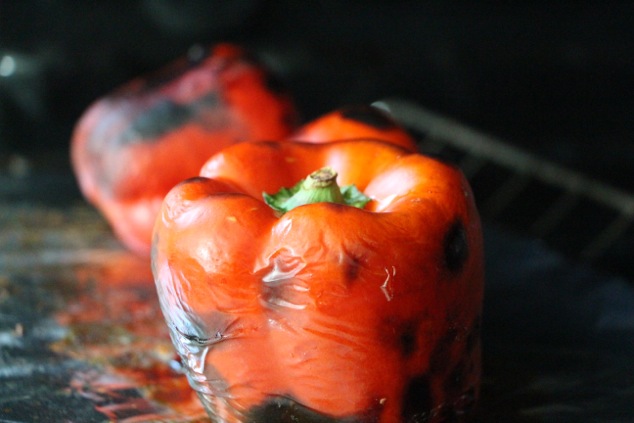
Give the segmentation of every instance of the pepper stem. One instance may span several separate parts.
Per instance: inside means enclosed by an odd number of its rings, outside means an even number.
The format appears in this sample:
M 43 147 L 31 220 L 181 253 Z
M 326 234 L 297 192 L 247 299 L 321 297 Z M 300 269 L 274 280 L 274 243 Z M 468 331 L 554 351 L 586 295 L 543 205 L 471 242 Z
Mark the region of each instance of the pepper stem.
M 339 187 L 336 181 L 337 176 L 337 172 L 328 166 L 314 172 L 291 188 L 282 188 L 275 194 L 263 193 L 264 200 L 271 208 L 282 213 L 287 212 L 299 206 L 323 202 L 348 205 L 359 208 L 363 208 L 371 199 L 362 193 L 353 185 Z

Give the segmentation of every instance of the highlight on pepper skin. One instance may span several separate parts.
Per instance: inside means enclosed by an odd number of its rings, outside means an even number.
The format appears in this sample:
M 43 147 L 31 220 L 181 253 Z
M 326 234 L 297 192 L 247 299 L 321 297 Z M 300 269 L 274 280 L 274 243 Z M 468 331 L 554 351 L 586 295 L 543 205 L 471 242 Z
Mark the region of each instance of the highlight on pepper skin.
M 291 142 L 259 142 L 234 145 L 213 156 L 203 167 L 200 176 L 177 185 L 167 196 L 155 226 L 152 265 L 162 309 L 175 346 L 186 368 L 190 384 L 198 393 L 212 421 L 225 423 L 282 421 L 383 423 L 465 421 L 473 414 L 479 395 L 480 369 L 480 320 L 483 290 L 483 261 L 480 222 L 467 181 L 455 167 L 383 142 L 358 140 L 318 144 Z M 263 203 L 261 193 L 277 193 L 282 188 L 296 187 L 301 179 L 329 165 L 337 173 L 340 186 L 352 184 L 371 200 L 360 207 L 326 202 L 299 205 L 282 214 Z
M 230 44 L 218 44 L 209 49 L 195 48 L 189 54 L 155 73 L 133 80 L 92 104 L 78 121 L 71 142 L 71 161 L 83 195 L 104 215 L 118 237 L 126 247 L 141 255 L 149 255 L 153 225 L 164 197 L 173 186 L 185 179 L 197 175 L 203 163 L 214 153 L 231 144 L 251 140 L 280 139 L 290 134 L 297 126 L 297 113 L 291 99 L 273 79 L 272 75 L 244 49 Z

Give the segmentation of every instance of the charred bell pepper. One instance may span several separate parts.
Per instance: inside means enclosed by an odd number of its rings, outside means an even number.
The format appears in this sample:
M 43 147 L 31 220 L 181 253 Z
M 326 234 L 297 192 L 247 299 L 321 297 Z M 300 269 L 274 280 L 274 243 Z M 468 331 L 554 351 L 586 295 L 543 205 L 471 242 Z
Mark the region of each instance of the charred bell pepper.
M 175 346 L 186 369 L 190 384 L 198 393 L 213 423 L 321 422 L 388 423 L 462 421 L 471 414 L 479 394 L 480 364 L 480 319 L 483 294 L 483 257 L 480 222 L 468 182 L 456 167 L 390 144 L 374 141 L 358 140 L 318 144 L 291 142 L 258 142 L 234 145 L 213 156 L 202 168 L 201 176 L 180 183 L 166 197 L 154 231 L 152 267 L 162 309 Z
M 244 49 L 231 44 L 219 44 L 210 49 L 192 49 L 189 55 L 152 74 L 135 79 L 92 104 L 78 121 L 71 142 L 71 155 L 73 167 L 83 195 L 102 212 L 120 239 L 130 250 L 149 256 L 152 227 L 164 196 L 178 182 L 197 175 L 202 165 L 212 154 L 229 145 L 247 140 L 276 139 L 288 136 L 296 127 L 296 112 L 290 98 L 267 70 Z
M 416 140 L 412 135 L 385 111 L 373 105 L 357 104 L 343 107 L 319 117 L 301 126 L 289 139 L 293 140 L 318 143 L 329 142 L 334 140 L 357 139 L 376 139 L 404 147 L 413 152 L 417 151 Z

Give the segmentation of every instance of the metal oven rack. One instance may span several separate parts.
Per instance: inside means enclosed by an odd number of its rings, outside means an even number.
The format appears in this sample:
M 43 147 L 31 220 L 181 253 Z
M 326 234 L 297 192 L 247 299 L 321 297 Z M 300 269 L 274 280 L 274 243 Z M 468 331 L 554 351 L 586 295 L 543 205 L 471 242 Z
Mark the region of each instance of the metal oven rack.
M 421 152 L 440 156 L 456 163 L 470 180 L 483 220 L 509 228 L 542 240 L 555 249 L 575 259 L 624 275 L 630 279 L 634 278 L 634 214 L 634 195 L 621 190 L 531 154 L 494 137 L 481 133 L 458 122 L 426 110 L 418 105 L 401 99 L 388 99 L 374 104 L 387 110 L 400 122 L 419 136 Z

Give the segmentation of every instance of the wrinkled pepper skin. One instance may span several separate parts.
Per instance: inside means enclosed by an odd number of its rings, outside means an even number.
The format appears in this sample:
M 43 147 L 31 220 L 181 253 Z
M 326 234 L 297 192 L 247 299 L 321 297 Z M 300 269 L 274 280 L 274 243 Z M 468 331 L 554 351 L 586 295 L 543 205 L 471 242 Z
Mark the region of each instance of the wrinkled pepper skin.
M 197 50 L 153 74 L 135 79 L 92 104 L 78 121 L 71 142 L 71 160 L 81 190 L 86 199 L 100 210 L 125 246 L 142 255 L 149 255 L 152 228 L 163 198 L 173 186 L 185 179 L 197 175 L 202 165 L 214 153 L 231 144 L 252 140 L 277 139 L 288 136 L 296 127 L 296 112 L 290 97 L 280 90 L 270 74 L 242 48 L 228 44 L 219 44 L 208 50 Z
M 483 260 L 481 228 L 470 187 L 458 168 L 386 143 L 358 140 L 319 144 L 292 142 L 262 142 L 234 145 L 213 156 L 202 168 L 201 176 L 182 182 L 167 195 L 155 226 L 152 265 L 162 310 L 190 381 L 214 422 L 383 423 L 466 421 L 473 412 L 479 393 L 480 367 L 480 320 L 483 295 Z M 352 184 L 372 199 L 363 209 L 324 202 L 299 206 L 280 216 L 261 201 L 262 193 L 287 187 L 324 165 L 337 170 L 340 185 Z
M 371 105 L 358 104 L 346 106 L 319 117 L 301 126 L 289 139 L 299 141 L 317 143 L 330 142 L 336 140 L 361 139 L 375 139 L 391 143 L 407 149 L 413 152 L 417 151 L 416 140 L 412 135 L 385 111 Z

